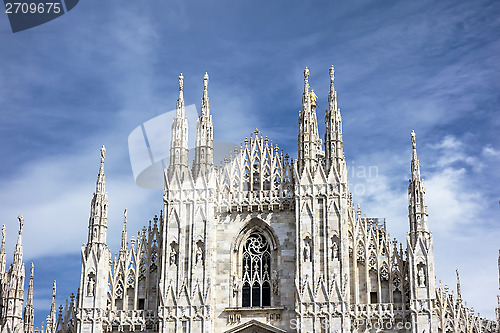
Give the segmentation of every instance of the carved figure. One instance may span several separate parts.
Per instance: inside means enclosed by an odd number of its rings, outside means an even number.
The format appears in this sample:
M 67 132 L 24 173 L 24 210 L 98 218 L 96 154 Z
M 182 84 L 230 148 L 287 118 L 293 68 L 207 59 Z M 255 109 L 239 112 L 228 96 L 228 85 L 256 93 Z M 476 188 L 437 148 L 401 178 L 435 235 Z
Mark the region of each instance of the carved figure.
M 199 244 L 197 247 L 196 254 L 196 266 L 201 265 L 203 260 L 203 248 L 202 250 L 203 245 Z
M 314 89 L 312 89 L 310 93 L 311 105 L 312 106 L 316 106 L 316 101 L 318 97 L 317 96 L 314 92 Z
M 279 289 L 279 278 L 278 274 L 276 270 L 273 270 L 272 275 L 272 290 L 275 295 L 278 295 Z
M 332 259 L 336 259 L 338 256 L 338 246 L 336 242 L 334 241 L 331 248 L 332 248 Z
M 238 292 L 238 282 L 237 277 L 233 275 L 232 282 L 232 287 L 233 297 L 237 297 L 236 296 Z
M 106 150 L 104 144 L 101 148 L 100 153 L 101 151 L 101 162 L 103 162 L 105 158 L 105 156 Z
M 309 262 L 311 259 L 311 250 L 309 242 L 306 239 L 304 242 L 304 260 L 305 262 Z
M 421 267 L 418 270 L 418 283 L 419 287 L 425 287 L 425 274 L 423 266 L 419 266 Z
M 177 251 L 174 244 L 171 244 L 170 259 L 170 265 L 176 265 L 177 259 Z
M 93 278 L 91 277 L 89 277 L 89 279 L 87 287 L 87 296 L 92 297 L 94 296 L 94 290 L 95 282 Z
M 19 215 L 18 218 L 20 225 L 20 232 L 22 232 L 24 224 L 24 217 L 21 215 Z

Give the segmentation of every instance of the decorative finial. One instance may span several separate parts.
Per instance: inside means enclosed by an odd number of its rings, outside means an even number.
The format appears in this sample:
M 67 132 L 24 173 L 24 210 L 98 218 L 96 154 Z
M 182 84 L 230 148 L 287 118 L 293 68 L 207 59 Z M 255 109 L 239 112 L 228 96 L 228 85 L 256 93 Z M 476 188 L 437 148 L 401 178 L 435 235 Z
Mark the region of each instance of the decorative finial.
M 208 82 L 209 77 L 207 71 L 204 76 L 204 88 L 205 92 L 207 90 Z
M 105 158 L 106 149 L 104 145 L 103 145 L 100 150 L 101 154 L 101 163 L 103 163 Z
M 6 230 L 5 224 L 3 224 L 2 229 L 2 242 L 5 242 Z
M 182 91 L 183 91 L 183 80 L 184 78 L 182 73 L 180 73 L 179 78 L 179 90 Z
M 125 207 L 124 214 L 124 221 L 128 220 L 127 219 L 127 210 Z
M 53 285 L 53 289 L 52 296 L 55 297 L 56 295 L 56 280 L 54 280 Z
M 334 66 L 332 65 L 329 70 L 330 78 L 331 83 L 333 84 L 334 80 Z
M 307 82 L 309 75 L 309 70 L 307 66 L 304 71 L 304 77 Z
M 18 215 L 19 225 L 20 223 L 20 228 L 19 233 L 21 234 L 23 229 L 24 223 L 24 219 L 22 215 Z
M 34 265 L 32 261 L 31 264 L 30 275 L 31 279 L 32 279 L 34 275 Z

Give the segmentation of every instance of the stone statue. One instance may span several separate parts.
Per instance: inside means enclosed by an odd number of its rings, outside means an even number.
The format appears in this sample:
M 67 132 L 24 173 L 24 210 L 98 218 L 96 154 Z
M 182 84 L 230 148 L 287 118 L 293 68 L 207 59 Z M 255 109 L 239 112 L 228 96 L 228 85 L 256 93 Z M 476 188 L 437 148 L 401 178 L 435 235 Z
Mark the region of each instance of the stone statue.
M 338 246 L 336 242 L 334 241 L 331 248 L 332 248 L 332 259 L 336 259 L 338 256 Z
M 101 148 L 100 153 L 101 151 L 101 162 L 103 162 L 105 158 L 105 156 L 106 150 L 104 144 Z
M 170 265 L 176 265 L 177 259 L 177 252 L 175 248 L 174 244 L 171 244 L 170 259 Z
M 22 233 L 23 228 L 24 224 L 24 217 L 22 215 L 18 215 L 18 219 L 20 224 L 20 231 L 18 232 Z
M 238 283 L 237 278 L 234 274 L 233 276 L 232 281 L 232 287 L 233 297 L 237 297 L 236 296 L 238 292 Z
M 197 247 L 196 254 L 196 266 L 201 265 L 203 260 L 203 251 L 202 247 L 203 247 L 200 243 Z
M 94 290 L 95 282 L 92 277 L 89 277 L 89 279 L 87 289 L 87 296 L 92 297 L 94 296 Z
M 419 266 L 421 267 L 418 270 L 418 286 L 421 287 L 425 287 L 425 274 L 423 266 Z
M 306 239 L 304 242 L 304 260 L 305 262 L 309 262 L 311 258 L 311 250 L 309 242 Z
M 184 78 L 182 74 L 182 72 L 179 76 L 179 87 L 180 91 L 183 91 L 183 78 Z
M 273 270 L 272 275 L 272 289 L 274 294 L 277 295 L 278 295 L 279 289 L 279 278 L 278 274 L 276 270 Z

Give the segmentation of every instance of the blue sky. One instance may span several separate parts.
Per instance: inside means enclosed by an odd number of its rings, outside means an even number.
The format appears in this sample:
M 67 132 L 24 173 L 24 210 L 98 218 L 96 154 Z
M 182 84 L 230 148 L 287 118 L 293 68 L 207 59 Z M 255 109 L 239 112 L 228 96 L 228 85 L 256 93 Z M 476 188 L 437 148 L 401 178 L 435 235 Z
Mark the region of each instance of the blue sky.
M 126 140 L 131 131 L 145 121 L 175 108 L 179 72 L 184 74 L 185 103 L 199 106 L 205 70 L 210 74 L 209 92 L 215 140 L 239 143 L 257 127 L 292 156 L 296 156 L 297 116 L 300 108 L 304 66 L 311 68 L 310 84 L 318 96 L 319 110 L 325 109 L 329 83 L 328 68 L 333 64 L 336 69 L 336 87 L 343 118 L 345 151 L 351 170 L 374 165 L 379 172 L 366 177 L 354 172 L 349 173 L 351 189 L 355 188 L 354 199 L 368 216 L 386 217 L 390 234 L 403 241 L 408 228 L 406 195 L 411 155 L 410 132 L 415 129 L 423 177 L 426 181 L 429 224 L 434 236 L 437 277 L 455 290 L 455 268 L 460 268 L 463 297 L 480 313 L 493 319 L 498 289 L 497 257 L 500 246 L 499 170 L 500 154 L 499 130 L 500 82 L 500 3 L 492 1 L 223 1 L 213 2 L 141 0 L 82 1 L 71 12 L 45 25 L 15 34 L 11 33 L 6 15 L 0 15 L 0 157 L 0 223 L 6 223 L 8 255 L 10 261 L 18 227 L 16 217 L 21 212 L 25 217 L 24 242 L 26 262 L 35 262 L 35 302 L 37 327 L 48 313 L 53 278 L 58 282 L 57 303 L 61 303 L 78 288 L 80 248 L 86 237 L 91 196 L 95 188 L 100 146 L 106 144 L 107 189 L 110 203 L 108 239 L 112 252 L 118 251 L 123 211 L 127 207 L 130 236 L 161 210 L 161 191 L 143 189 L 134 184 Z M 321 110 L 319 120 L 321 133 L 324 114 Z

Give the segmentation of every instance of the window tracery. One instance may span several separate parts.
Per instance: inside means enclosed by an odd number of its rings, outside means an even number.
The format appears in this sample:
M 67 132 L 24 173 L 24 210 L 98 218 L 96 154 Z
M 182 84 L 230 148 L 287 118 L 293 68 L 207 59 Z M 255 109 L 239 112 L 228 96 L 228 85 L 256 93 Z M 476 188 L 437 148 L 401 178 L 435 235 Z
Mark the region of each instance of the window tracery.
M 264 235 L 258 232 L 252 232 L 243 246 L 242 257 L 242 307 L 250 307 L 271 306 L 271 248 L 269 243 Z

